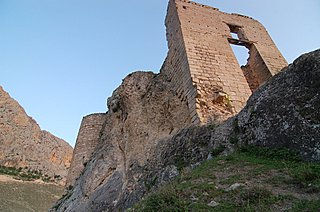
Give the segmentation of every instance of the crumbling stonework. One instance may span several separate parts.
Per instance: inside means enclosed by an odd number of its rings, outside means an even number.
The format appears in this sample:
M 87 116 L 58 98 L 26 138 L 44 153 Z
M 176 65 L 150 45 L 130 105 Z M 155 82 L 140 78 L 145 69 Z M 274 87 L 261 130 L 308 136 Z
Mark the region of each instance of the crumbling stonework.
M 134 162 L 138 166 L 143 166 L 149 158 L 149 154 L 161 139 L 171 136 L 173 132 L 190 125 L 200 125 L 211 121 L 218 122 L 223 121 L 239 112 L 244 106 L 252 92 L 267 81 L 270 77 L 278 73 L 287 63 L 264 28 L 258 21 L 246 16 L 221 12 L 217 9 L 184 0 L 170 0 L 166 20 L 168 48 L 168 53 L 159 75 L 138 72 L 128 76 L 108 101 L 108 113 L 85 117 L 81 126 L 67 183 L 72 186 L 82 171 L 85 175 L 79 181 L 85 181 L 86 190 L 88 196 L 93 192 L 98 195 L 95 189 L 107 184 L 103 184 L 114 175 L 118 182 L 125 183 L 128 190 L 132 182 L 126 179 L 126 175 L 129 170 L 128 163 Z M 242 45 L 250 50 L 247 66 L 240 67 L 230 45 Z M 105 171 L 94 180 L 87 179 L 91 172 L 84 166 L 90 161 L 89 168 L 96 173 Z M 155 90 L 169 96 L 166 101 L 159 97 L 150 98 L 155 95 Z M 93 161 L 91 157 L 93 150 L 96 154 L 103 151 L 97 160 Z M 237 33 L 238 39 L 232 37 L 230 33 Z M 71 212 L 74 205 L 69 207 Z M 182 107 L 177 110 L 177 106 Z M 177 114 L 172 114 L 173 110 Z
M 235 14 L 228 14 L 207 6 L 184 0 L 170 0 L 166 19 L 167 33 L 169 52 L 165 62 L 161 70 L 161 73 L 168 75 L 176 87 L 176 91 L 183 101 L 187 101 L 193 124 L 204 123 L 213 120 L 224 120 L 242 109 L 248 98 L 255 89 L 281 70 L 287 63 L 281 54 L 263 26 L 258 21 L 246 16 Z M 250 56 L 248 60 L 248 64 L 241 69 L 233 52 L 230 44 L 241 45 L 249 49 Z M 231 33 L 237 33 L 238 39 L 232 38 Z
M 211 121 L 219 122 L 225 120 L 240 111 L 253 91 L 282 69 L 287 64 L 265 29 L 259 22 L 249 17 L 236 14 L 221 13 L 218 9 L 183 0 L 170 0 L 166 20 L 168 47 L 168 55 L 160 71 L 160 75 L 165 75 L 169 80 L 173 89 L 181 101 L 188 106 L 189 112 L 185 118 L 191 120 L 188 124 L 204 124 Z M 68 185 L 72 185 L 83 169 L 92 152 L 97 144 L 105 115 L 101 114 L 95 114 L 84 118 L 80 129 L 68 178 Z M 240 67 L 230 45 L 231 44 L 242 45 L 249 49 L 248 65 Z M 108 107 L 111 112 L 117 109 L 119 103 L 116 97 L 112 101 L 108 101 Z M 236 33 L 239 39 L 232 38 L 231 33 Z
M 226 154 L 233 151 L 240 146 L 250 144 L 279 148 L 285 147 L 298 152 L 305 160 L 319 161 L 319 113 L 319 65 L 319 51 L 303 56 L 279 74 L 279 72 L 287 64 L 264 28 L 260 23 L 248 17 L 235 14 L 226 14 L 217 9 L 182 0 L 170 0 L 166 21 L 169 52 L 159 74 L 148 72 L 136 72 L 128 75 L 108 100 L 108 112 L 104 114 L 96 114 L 85 117 L 82 123 L 69 175 L 69 184 L 73 185 L 52 210 L 57 211 L 123 211 L 136 203 L 147 193 L 164 183 L 179 175 L 181 170 L 186 167 L 192 167 L 222 151 Z M 240 67 L 229 44 L 242 45 L 250 50 L 247 66 Z M 219 125 L 215 124 L 241 111 L 239 114 Z M 232 37 L 230 33 L 237 33 L 238 39 Z M 255 92 L 248 101 L 247 106 L 243 108 L 252 92 Z M 215 122 L 205 125 L 209 121 Z
M 190 121 L 183 119 L 188 112 L 188 107 L 175 95 L 169 82 L 164 75 L 155 75 L 139 72 L 128 76 L 112 96 L 110 102 L 114 101 L 114 110 L 108 113 L 108 117 L 97 147 L 81 176 L 76 181 L 74 186 L 56 205 L 53 211 L 124 211 L 131 207 L 147 194 L 155 190 L 160 186 L 182 173 L 183 169 L 197 166 L 197 164 L 213 157 L 220 152 L 227 154 L 242 146 L 250 144 L 276 148 L 287 148 L 298 152 L 305 160 L 314 161 L 320 161 L 320 82 L 320 50 L 302 56 L 280 73 L 258 88 L 249 99 L 248 103 L 240 113 L 219 126 L 213 125 L 207 125 L 186 127 L 178 131 Z
M 73 165 L 69 168 L 67 179 L 66 186 L 73 185 L 76 178 L 80 175 L 95 149 L 98 143 L 100 135 L 100 132 L 106 120 L 106 113 L 98 113 L 96 114 L 92 114 L 84 117 L 81 124 L 78 135 L 74 152 L 71 163 Z

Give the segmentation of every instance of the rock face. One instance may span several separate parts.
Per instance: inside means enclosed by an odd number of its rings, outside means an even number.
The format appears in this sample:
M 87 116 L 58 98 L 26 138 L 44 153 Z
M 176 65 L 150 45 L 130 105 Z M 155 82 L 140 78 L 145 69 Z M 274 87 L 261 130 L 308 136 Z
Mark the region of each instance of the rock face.
M 233 136 L 236 136 L 241 145 L 251 144 L 263 146 L 279 148 L 283 147 L 288 148 L 297 152 L 305 159 L 311 161 L 320 161 L 320 50 L 303 55 L 296 60 L 279 74 L 274 77 L 268 82 L 259 88 L 250 98 L 245 108 L 232 120 L 234 128 Z
M 141 174 L 139 170 L 143 169 L 151 158 L 154 158 L 154 149 L 159 143 L 177 133 L 178 130 L 188 126 L 191 122 L 187 105 L 179 99 L 165 75 L 159 75 L 149 72 L 136 72 L 125 78 L 122 84 L 113 94 L 108 100 L 109 111 L 106 115 L 106 120 L 101 131 L 98 145 L 85 167 L 83 172 L 74 185 L 74 190 L 71 197 L 60 205 L 59 210 L 74 211 L 99 211 L 103 209 L 113 209 L 118 208 L 127 201 L 136 202 L 123 197 L 130 195 L 136 189 L 137 183 L 141 178 Z
M 46 131 L 42 131 L 36 122 L 36 121 L 29 117 L 19 103 L 10 97 L 8 93 L 4 91 L 0 85 L 0 165 L 3 166 L 20 168 L 25 168 L 36 171 L 40 171 L 50 177 L 58 179 L 62 178 L 60 182 L 63 183 L 65 179 L 71 161 L 73 148 L 69 144 Z
M 98 145 L 80 176 L 76 181 L 73 188 L 69 190 L 67 195 L 56 204 L 54 211 L 121 211 L 130 207 L 137 202 L 148 192 L 160 185 L 179 175 L 183 168 L 196 166 L 200 162 L 212 157 L 222 152 L 227 153 L 233 151 L 242 145 L 252 144 L 277 148 L 286 147 L 296 151 L 307 160 L 320 161 L 319 154 L 320 136 L 320 83 L 320 50 L 302 56 L 276 76 L 272 78 L 252 95 L 246 107 L 236 116 L 219 126 L 212 125 L 196 126 L 190 126 L 190 119 L 187 106 L 181 102 L 165 76 L 139 72 L 129 75 L 108 101 L 109 110 L 104 127 L 100 134 Z
M 193 2 L 184 0 L 170 0 L 169 2 L 165 24 L 169 51 L 160 71 L 160 75 L 166 77 L 167 85 L 169 82 L 171 92 L 178 97 L 182 105 L 187 105 L 190 114 L 183 114 L 187 119 L 191 118 L 191 123 L 195 125 L 213 122 L 220 123 L 237 114 L 244 106 L 251 93 L 268 79 L 280 71 L 287 63 L 275 45 L 265 29 L 258 21 L 246 16 L 221 12 L 217 8 L 213 8 Z M 67 185 L 73 185 L 75 181 L 83 170 L 99 142 L 99 137 L 106 119 L 109 119 L 107 114 L 91 114 L 83 118 L 76 144 L 73 158 L 67 180 Z M 240 67 L 229 43 L 248 47 L 249 53 L 248 64 L 244 67 Z M 119 100 L 116 93 L 108 102 L 109 112 L 117 112 L 119 105 Z M 232 38 L 231 33 L 236 33 L 239 39 Z M 164 132 L 162 136 L 168 136 Z

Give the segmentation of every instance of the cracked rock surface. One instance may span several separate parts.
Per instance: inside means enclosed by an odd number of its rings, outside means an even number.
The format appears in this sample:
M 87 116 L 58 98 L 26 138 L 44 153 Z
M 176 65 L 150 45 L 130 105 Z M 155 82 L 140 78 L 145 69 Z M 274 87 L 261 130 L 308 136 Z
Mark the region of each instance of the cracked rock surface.
M 125 78 L 122 84 L 108 101 L 109 110 L 107 120 L 101 133 L 99 143 L 95 151 L 80 177 L 76 181 L 75 185 L 66 194 L 51 210 L 56 211 L 121 211 L 129 208 L 136 203 L 146 194 L 166 182 L 179 175 L 183 168 L 193 167 L 221 152 L 230 153 L 242 145 L 251 144 L 276 148 L 285 147 L 298 152 L 304 159 L 312 161 L 320 161 L 319 152 L 320 136 L 320 50 L 302 56 L 258 89 L 250 98 L 245 108 L 237 115 L 219 126 L 211 125 L 196 127 L 190 127 L 190 119 L 187 105 L 179 100 L 164 75 L 157 75 L 150 72 L 136 72 Z
M 114 210 L 126 207 L 137 201 L 138 197 L 145 192 L 146 189 L 139 189 L 142 172 L 151 159 L 158 143 L 162 142 L 161 139 L 169 138 L 176 133 L 180 129 L 189 125 L 190 119 L 187 105 L 178 98 L 171 88 L 170 82 L 162 75 L 158 75 L 151 72 L 135 72 L 124 79 L 122 85 L 114 91 L 112 97 L 108 99 L 108 109 L 107 118 L 101 133 L 99 143 L 96 149 L 82 174 L 76 182 L 73 190 L 68 199 L 63 199 L 59 204 L 58 211 L 91 211 Z M 174 167 L 168 167 L 165 176 L 177 176 L 176 171 Z
M 305 160 L 312 161 L 320 161 L 320 50 L 315 51 L 301 56 L 285 69 L 262 86 L 250 97 L 246 106 L 236 117 L 233 124 L 239 141 L 242 145 L 251 144 L 262 146 L 278 148 L 288 148 L 299 153 Z

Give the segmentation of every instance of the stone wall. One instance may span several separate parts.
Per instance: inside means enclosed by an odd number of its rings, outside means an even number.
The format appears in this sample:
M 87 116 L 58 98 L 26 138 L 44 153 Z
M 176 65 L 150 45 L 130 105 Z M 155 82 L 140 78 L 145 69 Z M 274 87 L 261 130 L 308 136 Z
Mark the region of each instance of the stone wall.
M 170 0 L 166 19 L 167 33 L 169 52 L 165 62 L 161 70 L 161 73 L 168 75 L 176 86 L 177 93 L 181 96 L 181 99 L 186 100 L 188 104 L 193 123 L 197 124 L 213 120 L 223 120 L 240 111 L 253 91 L 271 77 L 280 71 L 287 63 L 281 54 L 265 29 L 258 21 L 246 16 L 235 14 L 229 14 L 221 12 L 217 9 L 185 0 Z M 241 45 L 249 49 L 250 57 L 246 66 L 241 68 L 234 54 L 230 44 Z M 238 39 L 232 38 L 231 33 L 238 34 Z
M 170 86 L 183 105 L 187 105 L 188 113 L 184 113 L 186 124 L 202 124 L 212 121 L 220 122 L 237 113 L 242 109 L 252 92 L 272 76 L 279 72 L 287 63 L 262 25 L 257 21 L 249 17 L 236 14 L 229 14 L 221 12 L 217 9 L 192 2 L 183 0 L 170 0 L 165 23 L 167 31 L 168 51 L 167 57 L 160 71 L 161 78 L 168 79 Z M 85 164 L 89 159 L 98 141 L 103 123 L 106 118 L 106 114 L 94 114 L 84 118 L 79 133 L 67 184 L 72 185 L 74 181 L 81 173 Z M 234 54 L 230 44 L 241 45 L 249 49 L 248 65 L 240 67 Z M 111 111 L 118 108 L 119 102 L 115 97 L 110 103 Z M 237 34 L 238 39 L 232 38 L 231 33 Z M 127 91 L 132 94 L 131 88 Z M 134 103 L 138 105 L 139 101 Z M 145 111 L 142 116 L 146 115 Z M 147 76 L 151 76 L 150 72 Z
M 170 0 L 165 23 L 167 31 L 168 48 L 169 48 L 168 54 L 166 59 L 160 71 L 161 73 L 166 75 L 171 81 L 177 93 L 181 100 L 187 102 L 188 106 L 192 112 L 190 114 L 193 123 L 199 123 L 199 118 L 195 111 L 196 107 L 195 96 L 196 98 L 196 88 L 193 83 L 190 73 L 188 60 L 184 40 L 181 38 L 183 37 L 179 19 L 178 15 L 175 9 L 174 2 L 171 1 Z
M 103 130 L 97 147 L 86 167 L 74 185 L 50 211 L 68 212 L 101 211 L 126 211 L 147 195 L 157 190 L 161 186 L 180 175 L 185 175 L 190 168 L 212 157 L 212 153 L 229 154 L 244 145 L 252 144 L 266 147 L 283 148 L 299 153 L 304 159 L 312 161 L 320 161 L 320 100 L 319 96 L 320 78 L 320 50 L 302 56 L 276 76 L 271 79 L 253 93 L 244 109 L 236 116 L 216 127 L 209 125 L 190 127 L 186 126 L 191 120 L 185 120 L 189 113 L 189 108 L 176 95 L 165 75 L 156 75 L 149 72 L 136 72 L 126 77 L 120 87 L 116 90 L 108 101 L 110 106 L 106 123 Z M 224 151 L 220 152 L 223 145 Z
M 98 143 L 101 129 L 102 129 L 106 119 L 107 115 L 104 113 L 97 113 L 93 114 L 83 117 L 77 138 L 76 145 L 74 149 L 74 152 L 67 178 L 66 186 L 73 185 L 76 179 L 82 172 L 87 162 L 88 162 Z

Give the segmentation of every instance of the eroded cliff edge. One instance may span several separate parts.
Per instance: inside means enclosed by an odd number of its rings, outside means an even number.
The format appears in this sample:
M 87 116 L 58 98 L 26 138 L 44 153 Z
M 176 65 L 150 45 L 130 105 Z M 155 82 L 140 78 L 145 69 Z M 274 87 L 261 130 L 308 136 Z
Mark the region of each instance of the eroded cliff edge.
M 172 85 L 165 75 L 157 74 L 150 72 L 135 72 L 124 79 L 122 85 L 116 90 L 108 101 L 109 110 L 105 116 L 105 121 L 100 132 L 96 131 L 99 140 L 91 156 L 84 164 L 79 164 L 74 157 L 74 166 L 81 169 L 85 166 L 84 170 L 75 183 L 73 188 L 78 191 L 72 193 L 78 197 L 72 197 L 68 200 L 78 199 L 79 201 L 72 201 L 65 204 L 70 204 L 66 210 L 99 210 L 100 206 L 96 208 L 91 208 L 90 202 L 97 200 L 109 205 L 119 201 L 118 195 L 129 194 L 136 189 L 137 182 L 141 178 L 140 173 L 135 171 L 144 167 L 153 156 L 154 149 L 161 139 L 169 138 L 183 128 L 187 127 L 191 121 L 188 109 L 186 103 L 182 102 L 173 90 Z M 87 135 L 84 139 L 87 143 L 88 147 L 94 141 L 94 136 Z M 84 152 L 85 155 L 77 155 L 86 158 L 88 152 Z M 64 210 L 65 205 L 60 205 L 61 210 Z M 75 176 L 69 176 L 71 182 Z M 106 189 L 114 191 L 105 193 Z M 82 137 L 81 129 L 78 136 Z M 82 129 L 88 132 L 87 128 Z M 96 174 L 93 178 L 92 173 Z
M 109 111 L 106 115 L 106 120 L 100 132 L 97 146 L 84 166 L 84 170 L 64 197 L 55 206 L 52 210 L 61 211 L 104 211 L 123 210 L 130 207 L 144 196 L 149 191 L 179 175 L 181 168 L 195 166 L 200 162 L 212 157 L 218 151 L 222 151 L 226 154 L 233 151 L 243 145 L 251 144 L 276 148 L 285 147 L 297 152 L 306 160 L 313 161 L 320 161 L 320 83 L 320 49 L 302 56 L 254 92 L 244 109 L 236 116 L 218 126 L 214 123 L 202 126 L 190 126 L 190 118 L 187 106 L 172 89 L 172 85 L 165 74 L 158 74 L 138 72 L 132 74 L 125 78 L 123 83 L 114 93 L 108 102 Z
M 40 172 L 56 182 L 63 184 L 66 181 L 67 171 L 70 166 L 73 150 L 71 146 L 68 143 L 46 131 L 40 129 L 40 128 L 36 121 L 27 115 L 24 109 L 0 86 L 0 166 L 20 168 L 28 170 Z

